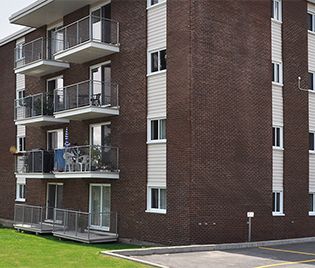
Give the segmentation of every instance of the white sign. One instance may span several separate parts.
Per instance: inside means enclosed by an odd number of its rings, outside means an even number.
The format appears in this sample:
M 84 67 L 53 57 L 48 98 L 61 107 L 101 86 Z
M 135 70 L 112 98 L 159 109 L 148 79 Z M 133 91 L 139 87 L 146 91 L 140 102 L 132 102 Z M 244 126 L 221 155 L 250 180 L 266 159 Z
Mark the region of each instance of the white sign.
M 254 212 L 247 212 L 247 217 L 249 218 L 253 218 L 254 216 Z

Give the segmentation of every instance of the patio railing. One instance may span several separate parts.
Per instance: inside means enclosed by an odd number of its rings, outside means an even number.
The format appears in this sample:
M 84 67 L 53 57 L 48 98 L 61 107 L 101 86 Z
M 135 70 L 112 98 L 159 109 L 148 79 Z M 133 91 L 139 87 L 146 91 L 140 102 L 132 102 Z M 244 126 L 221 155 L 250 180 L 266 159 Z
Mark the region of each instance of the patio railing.
M 85 146 L 79 146 L 69 147 L 61 149 L 56 149 L 54 153 L 54 172 L 65 172 L 72 173 L 76 172 L 80 173 L 85 172 L 119 172 L 118 161 L 119 153 L 118 148 L 114 147 L 103 146 L 93 145 L 89 145 Z
M 55 106 L 54 111 L 57 112 L 69 110 L 82 107 L 119 107 L 118 96 L 119 92 L 117 84 L 112 82 L 105 82 L 89 80 L 75 84 L 64 87 L 60 89 L 56 89 L 54 95 L 54 100 Z
M 18 153 L 16 157 L 16 173 L 18 174 L 39 173 L 48 173 L 52 172 L 54 163 L 53 158 L 54 155 L 53 152 L 49 152 L 44 150 L 34 150 L 25 152 L 21 153 Z
M 22 204 L 15 204 L 14 217 L 14 224 L 27 225 L 31 228 L 36 228 L 43 229 L 43 222 L 45 219 L 46 208 L 44 207 L 38 206 L 34 206 Z
M 86 42 L 91 41 L 110 44 L 115 45 L 119 45 L 119 23 L 113 20 L 90 15 L 79 20 L 75 22 L 65 26 L 55 31 L 54 36 L 58 39 L 57 44 L 55 48 L 54 54 L 71 48 Z
M 56 218 L 63 219 L 58 224 L 54 224 L 53 229 L 53 233 L 58 232 L 69 236 L 81 238 L 90 240 L 94 230 L 112 234 L 118 234 L 118 217 L 116 212 L 93 212 L 93 213 L 62 209 L 55 209 Z
M 53 115 L 54 103 L 53 105 L 54 101 L 53 95 L 45 93 L 39 93 L 39 94 L 28 96 L 20 99 L 16 99 L 15 102 L 15 120 L 19 120 L 36 117 L 41 116 L 51 116 Z

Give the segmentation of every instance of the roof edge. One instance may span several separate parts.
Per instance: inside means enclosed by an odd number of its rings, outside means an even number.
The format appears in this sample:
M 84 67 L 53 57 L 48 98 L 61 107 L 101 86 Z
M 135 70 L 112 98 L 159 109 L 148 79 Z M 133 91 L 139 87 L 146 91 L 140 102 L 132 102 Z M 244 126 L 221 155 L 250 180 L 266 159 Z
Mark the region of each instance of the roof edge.
M 33 31 L 37 29 L 34 28 L 26 27 L 18 31 L 0 40 L 0 47 L 8 43 L 20 38 Z

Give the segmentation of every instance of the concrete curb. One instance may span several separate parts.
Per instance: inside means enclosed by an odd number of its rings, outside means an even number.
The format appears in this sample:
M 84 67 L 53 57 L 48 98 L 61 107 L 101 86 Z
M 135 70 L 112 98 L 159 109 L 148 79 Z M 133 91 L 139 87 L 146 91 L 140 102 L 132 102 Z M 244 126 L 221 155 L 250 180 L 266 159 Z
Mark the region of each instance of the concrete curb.
M 107 252 L 101 252 L 104 254 L 110 255 L 115 254 L 116 257 L 142 256 L 160 254 L 171 254 L 180 253 L 197 252 L 210 251 L 221 250 L 236 249 L 251 248 L 269 246 L 283 245 L 304 243 L 315 242 L 315 237 L 308 237 L 306 238 L 287 239 L 281 240 L 277 240 L 254 242 L 238 243 L 220 244 L 198 245 L 181 246 L 161 247 L 157 247 L 140 249 L 118 250 Z

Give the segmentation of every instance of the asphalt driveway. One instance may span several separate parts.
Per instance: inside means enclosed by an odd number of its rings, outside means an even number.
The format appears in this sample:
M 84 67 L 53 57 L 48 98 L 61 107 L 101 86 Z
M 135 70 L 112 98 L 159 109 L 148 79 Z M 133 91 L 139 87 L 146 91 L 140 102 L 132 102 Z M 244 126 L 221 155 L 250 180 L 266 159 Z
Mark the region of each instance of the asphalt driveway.
M 207 268 L 211 267 L 218 268 L 232 267 L 249 268 L 287 267 L 295 268 L 296 267 L 302 268 L 307 267 L 315 267 L 315 243 L 305 243 L 303 244 L 288 245 L 280 246 L 264 247 L 245 249 L 218 251 L 212 251 L 196 253 L 165 254 L 161 255 L 139 256 L 134 257 L 134 258 L 143 260 L 158 264 L 165 267 L 176 268 Z

